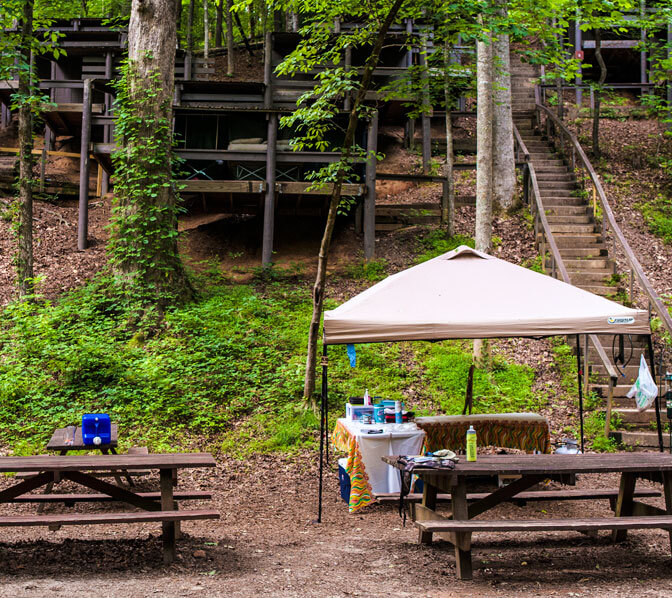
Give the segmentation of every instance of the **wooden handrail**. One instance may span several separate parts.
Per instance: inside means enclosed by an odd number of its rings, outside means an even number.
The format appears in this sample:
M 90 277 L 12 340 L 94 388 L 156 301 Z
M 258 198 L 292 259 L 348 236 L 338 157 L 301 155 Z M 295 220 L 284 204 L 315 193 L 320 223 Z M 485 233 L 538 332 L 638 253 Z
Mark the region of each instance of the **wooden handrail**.
M 554 277 L 556 267 L 563 281 L 572 285 L 570 277 L 556 243 L 548 222 L 539 188 L 535 170 L 531 160 L 529 152 L 517 128 L 514 123 L 513 129 L 514 137 L 518 150 L 518 159 L 523 158 L 526 163 L 532 189 L 532 193 L 536 207 L 535 223 L 538 218 L 551 252 Z M 616 370 L 610 361 L 601 343 L 596 335 L 587 335 L 595 348 L 599 358 L 612 380 L 611 388 L 613 382 L 618 376 Z M 545 247 L 541 251 L 543 261 L 545 262 Z M 535 225 L 535 234 L 538 229 Z
M 582 147 L 575 136 L 557 116 L 550 109 L 538 103 L 536 109 L 538 116 L 542 111 L 570 142 L 572 147 L 588 174 L 592 182 L 596 197 L 599 199 L 606 222 L 603 221 L 603 231 L 610 227 L 613 233 L 614 238 L 620 246 L 630 267 L 631 273 L 631 278 L 636 277 L 643 291 L 648 297 L 651 306 L 656 312 L 668 333 L 672 334 L 672 317 L 649 281 L 641 265 L 631 249 L 616 220 L 598 176 L 587 157 Z

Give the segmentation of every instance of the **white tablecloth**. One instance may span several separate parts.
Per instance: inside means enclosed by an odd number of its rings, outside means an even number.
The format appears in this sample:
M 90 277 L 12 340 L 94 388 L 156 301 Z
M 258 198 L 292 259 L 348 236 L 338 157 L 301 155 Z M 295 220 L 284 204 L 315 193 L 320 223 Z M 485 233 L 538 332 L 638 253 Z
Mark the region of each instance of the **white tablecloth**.
M 419 429 L 416 424 L 412 422 L 400 424 L 362 424 L 357 421 L 351 421 L 344 418 L 338 419 L 356 440 L 373 494 L 394 493 L 400 491 L 400 483 L 398 470 L 381 461 L 383 456 L 394 455 L 419 455 L 421 450 L 426 432 Z M 369 429 L 383 430 L 383 434 L 366 434 Z

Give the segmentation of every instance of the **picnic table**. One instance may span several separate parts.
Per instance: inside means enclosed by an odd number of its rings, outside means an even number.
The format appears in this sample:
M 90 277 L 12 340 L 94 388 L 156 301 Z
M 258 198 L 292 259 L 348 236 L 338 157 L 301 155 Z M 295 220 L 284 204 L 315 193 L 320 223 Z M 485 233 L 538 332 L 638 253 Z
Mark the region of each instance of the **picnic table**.
M 173 562 L 175 555 L 176 523 L 186 520 L 216 519 L 220 516 L 215 510 L 178 510 L 177 501 L 212 498 L 210 493 L 197 491 L 174 492 L 174 478 L 178 469 L 209 467 L 215 467 L 214 457 L 207 453 L 171 453 L 165 454 L 104 455 L 49 455 L 22 457 L 0 457 L 0 473 L 40 472 L 1 491 L 0 503 L 50 502 L 70 505 L 81 502 L 119 501 L 138 508 L 140 512 L 70 513 L 42 515 L 22 515 L 0 516 L 0 527 L 13 526 L 46 526 L 162 522 L 163 560 L 167 563 Z M 138 492 L 108 482 L 93 474 L 131 469 L 159 470 L 160 492 Z M 31 492 L 51 483 L 56 477 L 73 482 L 94 491 L 96 494 L 31 494 Z
M 660 453 L 637 453 L 564 455 L 550 454 L 480 455 L 475 462 L 460 461 L 453 469 L 432 469 L 418 465 L 412 471 L 424 481 L 422 501 L 418 504 L 410 503 L 412 520 L 419 530 L 419 542 L 430 544 L 434 533 L 455 546 L 457 579 L 472 579 L 471 549 L 473 532 L 489 532 L 577 531 L 583 533 L 595 533 L 599 530 L 611 530 L 614 542 L 624 540 L 628 529 L 658 528 L 668 530 L 672 546 L 672 455 Z M 554 518 L 509 520 L 475 520 L 477 516 L 504 502 L 519 502 L 553 500 L 591 500 L 609 499 L 615 516 L 600 518 Z M 564 484 L 571 483 L 576 474 L 599 474 L 604 473 L 621 473 L 619 489 L 587 489 L 528 491 L 533 486 L 548 479 Z M 499 475 L 520 477 L 508 485 L 487 493 L 469 493 L 476 478 Z M 666 508 L 662 509 L 634 499 L 646 496 L 660 496 L 659 492 L 647 490 L 636 491 L 636 483 L 639 478 L 662 483 L 665 497 Z M 440 498 L 450 500 L 450 512 L 444 515 L 437 513 L 436 508 Z M 383 461 L 401 470 L 405 468 L 396 456 L 386 456 Z

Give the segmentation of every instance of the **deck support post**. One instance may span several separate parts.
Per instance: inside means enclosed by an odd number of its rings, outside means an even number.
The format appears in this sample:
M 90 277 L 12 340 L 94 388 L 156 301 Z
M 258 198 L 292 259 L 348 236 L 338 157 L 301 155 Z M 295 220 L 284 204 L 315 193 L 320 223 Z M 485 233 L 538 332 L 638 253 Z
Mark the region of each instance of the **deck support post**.
M 81 135 L 80 158 L 79 208 L 78 219 L 78 250 L 85 250 L 88 246 L 87 235 L 88 237 L 88 204 L 89 182 L 89 171 L 90 165 L 89 154 L 89 150 L 91 123 L 91 79 L 85 79 L 83 91 L 82 120 Z
M 364 203 L 363 228 L 364 228 L 364 256 L 367 261 L 373 259 L 375 254 L 375 214 L 376 192 L 376 168 L 377 162 L 376 158 L 377 148 L 378 126 L 378 112 L 376 111 L 371 118 L 368 126 L 367 135 L 367 150 L 368 154 L 366 164 L 366 193 Z
M 264 205 L 263 224 L 262 257 L 262 266 L 270 266 L 272 262 L 275 209 L 275 184 L 278 117 L 276 113 L 271 113 L 268 117 L 267 149 L 266 170 L 266 188 Z
M 267 32 L 265 36 L 264 47 L 264 108 L 269 109 L 272 105 L 272 32 Z

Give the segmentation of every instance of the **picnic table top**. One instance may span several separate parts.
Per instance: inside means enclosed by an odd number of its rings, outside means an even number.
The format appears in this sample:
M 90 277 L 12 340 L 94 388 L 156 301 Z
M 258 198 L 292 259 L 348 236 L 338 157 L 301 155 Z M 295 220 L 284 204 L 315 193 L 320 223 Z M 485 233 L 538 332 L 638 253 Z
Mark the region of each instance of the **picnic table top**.
M 111 442 L 106 444 L 96 445 L 85 445 L 82 438 L 82 428 L 79 426 L 70 426 L 63 428 L 56 429 L 53 434 L 46 447 L 48 451 L 91 450 L 103 450 L 117 446 L 118 442 L 118 425 L 115 423 L 111 423 Z
M 110 455 L 44 455 L 32 456 L 0 457 L 0 472 L 69 471 L 78 471 L 95 470 L 99 471 L 133 469 L 166 469 L 212 467 L 216 465 L 214 458 L 210 453 L 179 453 L 157 454 Z
M 467 462 L 463 456 L 453 469 L 441 469 L 423 468 L 420 464 L 414 469 L 414 473 L 429 473 L 443 476 L 458 475 L 517 475 L 628 472 L 672 471 L 672 455 L 665 453 L 652 453 L 635 452 L 631 453 L 587 454 L 572 455 L 542 454 L 479 455 L 476 462 Z M 403 465 L 397 463 L 399 456 L 388 456 L 382 458 L 386 463 L 403 470 Z

